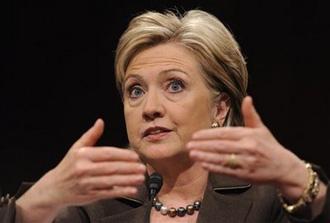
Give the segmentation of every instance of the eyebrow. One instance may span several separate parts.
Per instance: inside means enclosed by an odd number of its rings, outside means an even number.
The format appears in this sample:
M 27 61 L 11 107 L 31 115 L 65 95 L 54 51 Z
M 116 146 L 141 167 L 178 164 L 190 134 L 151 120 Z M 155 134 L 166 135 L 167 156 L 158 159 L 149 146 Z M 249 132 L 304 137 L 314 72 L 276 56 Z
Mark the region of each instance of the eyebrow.
M 161 75 L 166 74 L 172 72 L 179 72 L 184 74 L 188 76 L 188 73 L 182 70 L 177 68 L 172 68 L 174 69 L 169 69 L 161 71 L 159 74 Z M 134 78 L 139 79 L 137 80 L 142 80 L 141 75 L 137 74 L 132 73 L 134 74 L 130 74 L 125 77 L 123 82 L 124 84 L 127 80 L 128 79 L 133 77 Z
M 123 83 L 125 84 L 128 79 L 131 78 L 135 78 L 141 81 L 143 80 L 141 76 L 138 74 L 129 74 L 131 75 L 127 75 L 124 80 Z

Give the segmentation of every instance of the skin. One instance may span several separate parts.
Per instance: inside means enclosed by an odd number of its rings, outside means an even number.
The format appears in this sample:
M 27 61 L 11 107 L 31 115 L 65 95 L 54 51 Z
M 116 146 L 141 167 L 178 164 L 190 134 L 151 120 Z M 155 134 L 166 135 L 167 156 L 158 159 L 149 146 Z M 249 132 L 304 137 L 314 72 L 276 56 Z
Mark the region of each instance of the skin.
M 258 184 L 271 184 L 278 188 L 287 201 L 296 202 L 303 192 L 308 182 L 308 173 L 302 160 L 285 148 L 276 140 L 260 118 L 253 105 L 251 97 L 246 97 L 242 104 L 242 112 L 246 127 L 234 127 L 210 129 L 211 123 L 215 120 L 221 124 L 228 111 L 228 105 L 223 100 L 215 100 L 205 82 L 198 62 L 188 50 L 176 43 L 166 43 L 145 50 L 134 57 L 127 69 L 124 84 L 124 108 L 129 140 L 132 146 L 147 164 L 149 172 L 156 170 L 164 176 L 164 185 L 159 194 L 159 199 L 169 206 L 178 206 L 184 204 L 191 203 L 191 199 L 195 199 L 203 193 L 207 179 L 205 171 L 228 175 L 242 179 Z M 320 194 L 313 204 L 313 209 L 316 216 L 322 210 L 325 194 L 325 186 L 322 182 Z M 162 133 L 155 133 L 151 139 L 143 136 L 144 130 L 154 126 L 166 127 L 170 132 Z M 175 220 L 159 215 L 152 210 L 151 219 L 155 222 L 170 222 Z M 236 154 L 238 168 L 230 168 L 226 163 L 232 153 Z M 196 221 L 196 215 L 190 219 L 184 219 L 192 222 Z M 177 80 L 183 81 L 182 86 L 177 84 Z M 193 193 L 196 197 L 189 196 L 185 196 Z M 175 222 L 181 219 L 176 218 Z
M 197 199 L 202 197 L 206 185 L 208 173 L 197 163 L 192 161 L 189 156 L 189 151 L 185 149 L 185 145 L 190 141 L 193 133 L 201 129 L 209 128 L 214 121 L 223 122 L 229 107 L 225 103 L 212 95 L 202 76 L 202 71 L 195 57 L 183 46 L 173 43 L 169 43 L 156 46 L 141 52 L 133 58 L 127 69 L 124 84 L 124 108 L 128 137 L 131 145 L 147 164 L 148 171 L 153 173 L 154 169 L 164 177 L 163 187 L 159 193 L 159 199 L 167 205 L 175 207 L 190 203 Z M 152 210 L 151 217 L 151 222 L 196 222 L 197 214 L 183 218 L 172 219 L 161 215 Z M 152 138 L 144 137 L 142 133 L 147 129 L 156 126 L 163 127 L 169 130 L 165 133 L 153 134 Z
M 188 204 L 203 197 L 209 172 L 228 175 L 246 180 L 252 183 L 275 185 L 288 201 L 295 202 L 302 194 L 307 184 L 308 174 L 303 161 L 280 144 L 262 122 L 253 105 L 251 97 L 246 97 L 242 104 L 242 112 L 246 127 L 232 127 L 209 129 L 214 120 L 222 124 L 228 111 L 227 97 L 214 98 L 203 79 L 199 63 L 189 51 L 176 43 L 167 43 L 144 50 L 135 56 L 129 65 L 125 76 L 124 89 L 124 110 L 130 144 L 136 151 L 110 147 L 94 147 L 103 132 L 104 126 L 103 120 L 98 120 L 81 138 L 77 140 L 60 163 L 47 173 L 17 200 L 16 218 L 18 222 L 51 222 L 63 208 L 73 205 L 82 205 L 102 199 L 124 196 L 133 196 L 137 191 L 136 187 L 144 182 L 145 166 L 141 164 L 140 157 L 146 165 L 149 173 L 156 171 L 163 175 L 164 184 L 157 197 L 168 206 L 177 207 Z M 171 218 L 161 215 L 152 208 L 150 222 L 196 222 L 198 213 L 182 218 Z M 319 194 L 312 204 L 313 216 L 319 215 L 325 202 L 326 186 L 322 182 Z M 236 153 L 237 168 L 231 169 L 226 165 L 231 153 Z M 166 128 L 166 131 L 147 131 L 152 134 L 144 135 L 147 130 L 156 126 Z
M 125 77 L 124 86 L 124 110 L 128 136 L 131 145 L 145 161 L 155 167 L 160 160 L 165 160 L 168 162 L 177 162 L 176 157 L 181 159 L 183 155 L 187 155 L 187 151 L 182 150 L 191 138 L 192 134 L 198 130 L 208 128 L 212 122 L 225 115 L 229 107 L 223 106 L 222 110 L 218 109 L 210 92 L 207 87 L 201 74 L 202 72 L 196 60 L 190 52 L 182 46 L 171 43 L 157 46 L 142 52 L 135 57 L 128 66 Z M 147 129 L 155 126 L 167 128 L 170 131 L 159 140 L 155 134 L 154 140 L 149 139 L 141 134 Z
M 16 216 L 17 222 L 23 223 L 27 222 L 42 223 L 51 222 L 63 208 L 73 205 L 83 205 L 100 199 L 124 196 L 133 196 L 137 191 L 136 187 L 144 182 L 145 166 L 141 164 L 138 156 L 135 152 L 112 147 L 94 147 L 97 141 L 103 133 L 104 125 L 103 121 L 99 118 L 94 125 L 75 142 L 61 162 L 53 169 L 48 172 L 41 178 L 25 193 L 16 201 Z
M 308 174 L 303 161 L 290 151 L 283 147 L 274 137 L 269 130 L 263 123 L 259 115 L 253 105 L 251 97 L 247 97 L 243 100 L 242 107 L 242 112 L 245 123 L 245 127 L 233 127 L 221 128 L 210 130 L 202 130 L 195 133 L 187 146 L 190 151 L 191 158 L 202 165 L 208 171 L 240 178 L 252 183 L 259 184 L 270 184 L 275 186 L 286 200 L 291 203 L 295 203 L 303 193 L 308 182 Z M 319 194 L 312 204 L 312 208 L 313 216 L 320 214 L 324 205 L 326 193 L 326 185 L 321 181 Z M 234 169 L 227 167 L 226 163 L 232 153 L 236 154 L 236 159 L 239 167 Z

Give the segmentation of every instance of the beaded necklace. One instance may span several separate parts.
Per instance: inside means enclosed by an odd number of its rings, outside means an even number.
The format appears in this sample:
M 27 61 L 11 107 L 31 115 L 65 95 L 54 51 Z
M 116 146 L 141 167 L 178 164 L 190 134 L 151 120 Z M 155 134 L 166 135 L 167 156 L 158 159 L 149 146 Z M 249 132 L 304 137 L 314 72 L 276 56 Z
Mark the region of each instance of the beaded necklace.
M 183 217 L 187 214 L 189 215 L 193 215 L 195 211 L 199 211 L 199 210 L 201 206 L 201 202 L 200 200 L 196 200 L 193 204 L 190 204 L 185 207 L 174 208 L 174 207 L 169 208 L 163 205 L 163 203 L 159 201 L 159 200 L 156 196 L 153 200 L 152 205 L 155 209 L 155 210 L 159 212 L 163 215 L 167 215 L 171 217 L 180 216 L 178 217 Z

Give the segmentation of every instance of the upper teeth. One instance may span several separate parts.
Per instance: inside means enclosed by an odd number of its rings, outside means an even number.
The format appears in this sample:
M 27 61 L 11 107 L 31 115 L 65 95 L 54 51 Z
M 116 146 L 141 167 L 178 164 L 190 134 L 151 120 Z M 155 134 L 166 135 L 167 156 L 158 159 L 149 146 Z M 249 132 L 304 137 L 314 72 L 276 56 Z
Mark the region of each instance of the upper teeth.
M 156 131 L 152 131 L 151 134 L 156 134 L 161 132 L 161 130 L 154 130 Z

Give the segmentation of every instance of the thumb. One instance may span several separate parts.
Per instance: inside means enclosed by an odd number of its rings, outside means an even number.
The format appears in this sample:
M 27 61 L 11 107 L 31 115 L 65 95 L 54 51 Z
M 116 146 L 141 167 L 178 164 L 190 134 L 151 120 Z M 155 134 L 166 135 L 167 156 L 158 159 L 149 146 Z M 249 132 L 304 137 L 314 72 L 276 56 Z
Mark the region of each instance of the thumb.
M 71 149 L 80 148 L 86 146 L 92 146 L 96 144 L 96 143 L 103 133 L 104 129 L 104 123 L 102 119 L 97 119 L 93 126 L 88 130 L 75 142 L 71 148 Z
M 244 121 L 246 127 L 257 128 L 263 126 L 263 123 L 253 104 L 253 102 L 252 97 L 248 96 L 244 98 L 242 104 L 242 113 Z

